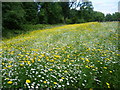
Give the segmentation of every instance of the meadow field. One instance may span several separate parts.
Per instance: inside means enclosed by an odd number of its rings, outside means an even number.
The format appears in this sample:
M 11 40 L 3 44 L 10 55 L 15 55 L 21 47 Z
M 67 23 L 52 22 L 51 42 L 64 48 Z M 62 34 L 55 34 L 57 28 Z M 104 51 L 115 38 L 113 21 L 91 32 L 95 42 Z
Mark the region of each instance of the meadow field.
M 33 31 L 26 34 L 23 34 L 16 37 L 10 39 L 6 39 L 2 41 L 2 49 L 1 54 L 2 54 L 1 58 L 2 62 L 2 88 L 52 88 L 63 89 L 72 88 L 76 89 L 80 88 L 82 90 L 82 88 L 111 88 L 115 89 L 120 87 L 120 61 L 118 58 L 120 55 L 118 52 L 118 46 L 117 48 L 118 40 L 118 32 L 117 30 L 118 26 L 118 22 L 105 22 L 101 23 L 97 22 L 88 22 L 90 23 L 77 24 L 63 25 L 65 26 L 56 27 L 48 29 L 40 30 Z

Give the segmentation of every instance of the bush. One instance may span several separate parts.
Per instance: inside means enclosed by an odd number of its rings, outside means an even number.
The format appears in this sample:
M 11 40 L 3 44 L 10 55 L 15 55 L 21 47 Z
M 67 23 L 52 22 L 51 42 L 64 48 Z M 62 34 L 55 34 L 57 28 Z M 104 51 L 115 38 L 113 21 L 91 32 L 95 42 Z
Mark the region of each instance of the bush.
M 3 27 L 9 29 L 22 29 L 23 21 L 23 17 L 19 15 L 17 15 L 19 14 L 14 11 L 8 11 L 10 12 L 6 14 L 5 18 L 3 18 Z
M 70 19 L 66 19 L 66 23 L 69 24 L 73 23 L 72 22 L 72 20 Z
M 87 22 L 83 19 L 78 19 L 77 23 L 84 23 Z

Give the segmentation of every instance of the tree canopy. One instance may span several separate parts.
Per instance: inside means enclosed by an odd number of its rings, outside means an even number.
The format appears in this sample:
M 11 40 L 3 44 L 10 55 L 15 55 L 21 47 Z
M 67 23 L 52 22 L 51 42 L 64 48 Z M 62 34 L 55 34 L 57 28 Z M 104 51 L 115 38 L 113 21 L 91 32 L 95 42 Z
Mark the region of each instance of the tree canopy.
M 54 24 L 65 23 L 69 24 L 78 23 L 88 22 L 99 21 L 99 22 L 106 21 L 118 21 L 120 17 L 120 13 L 118 12 L 113 13 L 115 14 L 108 14 L 105 16 L 102 12 L 94 11 L 94 6 L 93 8 L 92 2 L 88 2 L 90 1 L 86 2 L 8 2 L 3 2 L 2 4 L 2 8 L 3 18 L 2 16 L 3 22 L 3 29 L 22 29 L 23 24 Z

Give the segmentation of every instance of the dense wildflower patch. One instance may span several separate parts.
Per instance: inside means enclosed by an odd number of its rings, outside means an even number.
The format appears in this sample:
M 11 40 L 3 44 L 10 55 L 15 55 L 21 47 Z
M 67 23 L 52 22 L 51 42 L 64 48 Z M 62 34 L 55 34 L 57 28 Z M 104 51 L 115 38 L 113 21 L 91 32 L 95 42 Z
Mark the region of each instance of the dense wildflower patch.
M 119 86 L 120 79 L 118 75 L 119 73 L 119 68 L 120 64 L 118 57 L 119 57 L 118 50 L 117 46 L 118 36 L 116 28 L 117 28 L 117 23 L 107 23 L 89 22 L 91 23 L 79 24 L 67 25 L 50 29 L 40 30 L 35 31 L 28 33 L 30 34 L 23 35 L 7 40 L 3 40 L 2 49 L 2 58 L 1 56 L 2 64 L 2 87 L 5 88 L 72 88 L 70 87 L 79 88 L 118 88 Z

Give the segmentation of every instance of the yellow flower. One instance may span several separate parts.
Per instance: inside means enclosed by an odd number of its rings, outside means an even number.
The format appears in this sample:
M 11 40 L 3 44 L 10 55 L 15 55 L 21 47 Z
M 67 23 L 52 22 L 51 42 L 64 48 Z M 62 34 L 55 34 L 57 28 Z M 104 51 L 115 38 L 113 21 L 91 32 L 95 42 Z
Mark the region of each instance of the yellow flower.
M 6 82 L 9 84 L 10 84 L 14 83 L 11 81 Z
M 5 66 L 3 69 L 7 69 Z
M 66 60 L 63 60 L 63 62 L 66 62 Z
M 26 62 L 29 64 L 30 64 L 30 61 Z
M 118 56 L 120 56 L 120 54 L 115 54 Z
M 110 86 L 107 87 L 110 88 Z
M 67 73 L 69 71 L 65 70 L 64 72 Z
M 27 83 L 31 83 L 31 81 L 27 79 L 26 82 Z
M 110 84 L 106 82 L 106 83 L 109 87 Z
M 5 65 L 5 63 L 2 63 L 2 65 Z
M 53 69 L 49 69 L 49 71 L 53 71 Z
M 25 53 L 28 54 L 30 53 Z
M 48 82 L 46 81 L 42 82 L 46 84 Z
M 89 90 L 93 90 L 91 87 Z
M 71 62 L 74 62 L 74 60 L 71 60 Z
M 107 69 L 107 67 L 102 67 L 105 69 Z
M 103 55 L 106 56 L 106 54 Z
M 96 50 L 100 51 L 102 50 L 98 49 Z
M 57 82 L 52 82 L 55 84 L 57 84 Z
M 108 71 L 111 73 L 112 73 L 112 71 Z
M 81 58 L 81 60 L 84 60 L 84 58 Z
M 91 68 L 89 66 L 85 66 L 87 68 Z
M 107 60 L 111 60 L 108 58 L 104 59 Z
M 46 57 L 47 60 L 49 57 Z
M 20 64 L 20 66 L 25 66 L 22 64 Z
M 22 57 L 25 55 L 20 55 Z
M 86 60 L 87 62 L 91 62 L 87 59 Z
M 38 61 L 41 61 L 39 58 Z
M 70 58 L 70 55 L 67 55 L 68 58 Z
M 58 55 L 54 55 L 54 57 L 59 58 L 61 57 Z
M 64 77 L 61 77 L 61 79 L 64 79 Z
M 41 58 L 41 56 L 37 56 L 40 58 Z
M 12 65 L 9 65 L 8 68 L 12 67 Z
M 86 50 L 89 51 L 91 49 L 89 48 Z
M 56 60 L 58 58 L 53 58 Z
M 108 87 L 109 88 L 110 88 L 110 84 L 106 82 L 106 83 Z
M 9 78 L 5 78 L 8 80 L 9 80 Z
M 41 57 L 44 57 L 46 55 L 42 54 Z
M 26 63 L 28 61 L 25 60 L 24 62 Z
M 92 68 L 94 68 L 94 66 L 89 66 Z
M 54 62 L 54 60 L 50 60 L 50 62 Z
M 32 60 L 32 64 L 33 63 L 36 61 Z

